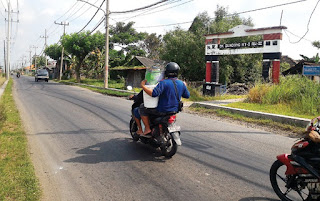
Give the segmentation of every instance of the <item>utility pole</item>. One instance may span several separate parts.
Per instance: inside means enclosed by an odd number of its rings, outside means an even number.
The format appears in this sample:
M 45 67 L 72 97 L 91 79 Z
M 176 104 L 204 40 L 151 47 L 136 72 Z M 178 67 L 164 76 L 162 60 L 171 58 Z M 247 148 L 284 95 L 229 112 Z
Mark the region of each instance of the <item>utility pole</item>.
M 36 58 L 37 58 L 36 51 L 36 49 L 39 47 L 33 46 L 31 47 L 34 48 L 35 48 L 34 63 L 35 63 L 35 71 L 37 71 Z
M 6 55 L 6 48 L 5 39 L 4 41 L 4 68 L 5 74 L 7 72 L 7 68 Z
M 45 50 L 47 47 L 47 37 L 48 39 L 46 28 L 45 30 L 45 35 L 44 36 L 40 36 L 40 38 L 44 38 L 45 40 Z M 44 52 L 45 58 L 45 66 L 47 69 L 47 58 L 45 53 Z
M 63 63 L 64 49 L 63 44 L 62 46 L 61 61 L 60 67 L 59 80 L 61 80 L 62 76 L 62 69 Z M 65 26 L 67 26 L 70 24 L 66 22 L 57 23 L 56 20 L 54 23 L 59 25 L 63 25 L 64 27 L 64 32 L 63 37 L 65 34 Z
M 29 58 L 30 66 L 28 67 L 30 67 L 27 73 L 28 75 L 31 69 L 32 70 L 31 68 L 32 64 L 32 59 L 31 55 L 32 51 L 31 50 L 31 46 L 29 52 L 28 50 L 29 54 Z
M 7 81 L 9 79 L 10 69 L 10 47 L 11 27 L 13 22 L 19 22 L 19 20 L 15 21 L 12 20 L 11 15 L 13 13 L 19 13 L 19 11 L 15 12 L 12 11 L 11 8 L 10 0 L 8 2 L 8 19 L 4 19 L 8 22 L 7 27 L 7 35 L 6 56 L 6 77 Z
M 9 80 L 9 75 L 10 71 L 9 73 L 10 57 L 10 31 L 11 25 L 10 27 L 11 18 L 11 14 L 10 1 L 8 1 L 8 18 L 7 22 L 8 20 L 7 35 L 7 44 L 6 48 L 7 46 L 6 57 L 6 79 Z
M 109 8 L 109 0 L 106 0 L 106 14 L 105 18 L 106 22 L 106 42 L 105 47 L 106 51 L 105 60 L 105 71 L 104 75 L 105 73 L 104 80 L 104 88 L 108 88 L 108 74 L 109 58 L 109 13 L 110 15 Z

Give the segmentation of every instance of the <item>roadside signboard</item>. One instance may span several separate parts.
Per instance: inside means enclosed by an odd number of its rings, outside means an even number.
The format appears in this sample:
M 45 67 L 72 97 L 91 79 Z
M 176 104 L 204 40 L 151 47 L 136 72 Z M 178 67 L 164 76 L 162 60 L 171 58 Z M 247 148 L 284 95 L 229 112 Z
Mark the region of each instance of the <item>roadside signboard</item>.
M 308 76 L 320 76 L 320 66 L 311 66 L 305 65 L 303 66 L 303 70 L 302 74 Z

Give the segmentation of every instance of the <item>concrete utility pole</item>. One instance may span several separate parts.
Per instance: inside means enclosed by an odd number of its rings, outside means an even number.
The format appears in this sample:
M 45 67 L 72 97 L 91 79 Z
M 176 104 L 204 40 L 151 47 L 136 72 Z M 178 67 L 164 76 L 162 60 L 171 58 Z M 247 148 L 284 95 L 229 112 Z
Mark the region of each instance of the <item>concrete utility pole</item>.
M 9 70 L 10 62 L 10 33 L 11 29 L 9 28 L 11 28 L 10 24 L 11 20 L 11 13 L 10 0 L 8 3 L 8 18 L 7 22 L 8 20 L 7 35 L 7 43 L 6 60 L 6 79 L 9 80 L 10 68 Z
M 109 0 L 106 0 L 106 4 L 105 21 L 105 28 L 106 32 L 105 35 L 106 39 L 105 46 L 106 51 L 105 56 L 105 60 L 104 77 L 104 88 L 108 88 L 108 75 L 109 57 L 109 14 L 110 16 L 109 7 Z M 101 11 L 105 11 L 100 8 L 84 0 L 77 0 L 88 4 L 101 10 Z
M 104 84 L 104 88 L 108 88 L 108 74 L 109 58 L 109 13 L 110 15 L 109 8 L 109 0 L 106 0 L 106 14 L 105 18 L 106 22 L 106 34 L 105 32 L 106 37 L 105 52 L 106 50 L 105 61 L 105 69 Z
M 36 48 L 39 48 L 35 46 L 32 46 L 32 48 L 35 48 L 34 63 L 35 61 L 35 71 L 37 71 L 36 58 L 37 57 L 36 52 Z
M 61 80 L 62 74 L 62 70 L 63 62 L 64 48 L 62 44 L 62 48 L 61 61 L 60 67 L 59 80 Z M 65 26 L 67 26 L 70 24 L 66 22 L 57 23 L 56 20 L 54 23 L 59 25 L 63 25 L 64 27 L 64 32 L 63 37 L 65 34 Z
M 8 19 L 4 19 L 8 22 L 7 27 L 7 35 L 6 56 L 6 77 L 7 81 L 9 79 L 10 69 L 10 45 L 11 27 L 13 22 L 19 22 L 19 20 L 15 21 L 12 20 L 11 15 L 13 13 L 19 13 L 19 11 L 15 12 L 12 11 L 11 8 L 10 0 L 8 2 L 8 11 L 5 12 L 8 12 Z
M 7 68 L 6 55 L 6 50 L 5 39 L 4 41 L 4 68 L 5 74 L 7 72 Z
M 47 37 L 48 39 L 46 28 L 45 30 L 45 35 L 44 36 L 40 36 L 40 38 L 44 38 L 45 40 L 45 50 L 47 47 Z M 45 58 L 45 67 L 47 67 L 47 58 L 45 53 L 44 52 Z

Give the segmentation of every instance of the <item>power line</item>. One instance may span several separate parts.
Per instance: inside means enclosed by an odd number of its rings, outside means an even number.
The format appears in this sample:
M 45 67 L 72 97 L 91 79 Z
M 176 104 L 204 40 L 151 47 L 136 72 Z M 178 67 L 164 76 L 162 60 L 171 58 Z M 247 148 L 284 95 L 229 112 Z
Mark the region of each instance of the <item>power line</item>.
M 78 2 L 77 0 L 68 10 L 69 11 L 67 11 L 61 16 L 57 19 L 54 21 L 57 21 L 67 14 L 71 9 L 73 9 Z
M 146 9 L 154 6 L 165 2 L 169 0 L 163 0 L 158 2 L 157 2 L 153 4 L 139 8 L 134 9 L 125 11 L 120 11 L 110 12 L 113 14 L 118 13 L 116 14 L 121 14 L 134 12 Z
M 293 33 L 287 29 L 285 30 L 284 31 L 288 37 L 290 43 L 292 43 L 290 39 L 290 36 L 286 33 L 290 33 L 290 34 L 299 38 L 301 38 L 301 36 L 299 36 Z M 304 38 L 302 39 L 307 41 L 312 42 L 311 40 Z
M 242 14 L 246 13 L 253 12 L 257 11 L 262 10 L 273 8 L 287 5 L 298 3 L 305 1 L 308 1 L 306 0 L 300 0 L 298 1 L 290 2 L 276 5 L 267 7 L 260 8 L 246 11 L 241 12 L 233 14 L 228 15 L 226 16 L 231 16 L 236 14 L 239 15 L 237 14 Z
M 2 5 L 5 9 L 7 9 L 4 5 L 2 1 L 3 0 L 0 0 Z
M 136 17 L 148 15 L 164 11 L 165 10 L 166 10 L 180 6 L 191 2 L 195 0 L 190 0 L 186 2 L 184 2 L 180 4 L 170 7 L 160 10 L 152 12 L 150 12 L 150 11 L 160 7 L 175 3 L 180 1 L 182 0 L 177 0 L 177 1 L 166 3 L 168 4 L 161 5 L 149 10 L 149 11 L 144 12 L 134 16 L 126 18 L 127 19 L 125 19 L 121 21 L 126 21 L 128 20 Z M 117 18 L 120 19 L 122 18 Z M 148 13 L 149 12 L 151 13 Z
M 79 33 L 86 28 L 96 15 L 101 8 L 103 4 L 105 1 L 106 0 L 103 0 L 103 1 L 100 6 L 92 17 L 84 27 L 79 31 L 77 32 Z
M 313 14 L 318 5 L 318 4 L 320 1 L 320 0 L 318 0 L 311 14 L 310 15 L 307 26 L 307 30 L 303 36 L 297 41 L 295 42 L 291 42 L 294 44 L 298 43 L 306 36 L 309 31 L 309 25 Z
M 262 10 L 273 8 L 287 5 L 291 4 L 298 3 L 305 1 L 308 1 L 306 0 L 300 0 L 298 1 L 290 2 L 282 4 L 276 4 L 278 5 L 271 6 L 255 9 L 245 11 L 231 14 L 225 16 L 230 16 L 242 14 L 246 13 L 253 12 L 257 11 Z M 139 27 L 134 27 L 137 28 L 148 28 L 161 27 L 177 25 L 191 23 L 194 21 L 188 21 L 186 22 L 176 23 L 160 25 L 149 26 Z M 214 19 L 212 18 L 211 18 L 209 19 Z
M 89 11 L 92 7 L 93 6 L 89 6 L 85 11 L 76 17 L 70 20 L 70 22 L 71 22 L 77 19 L 81 16 L 87 12 L 88 12 L 88 9 Z M 98 2 L 100 0 L 96 0 L 94 3 L 94 4 Z M 85 3 L 84 5 L 86 5 Z
M 92 34 L 102 23 L 105 19 L 105 17 L 103 17 L 100 19 L 100 23 L 99 21 L 98 23 L 95 27 L 89 34 Z

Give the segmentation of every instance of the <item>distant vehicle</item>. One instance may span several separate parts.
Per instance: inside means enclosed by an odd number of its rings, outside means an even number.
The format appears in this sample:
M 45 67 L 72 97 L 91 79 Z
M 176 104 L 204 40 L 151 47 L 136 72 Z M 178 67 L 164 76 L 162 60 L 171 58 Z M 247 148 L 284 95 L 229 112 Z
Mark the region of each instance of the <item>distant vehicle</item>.
M 35 82 L 38 82 L 40 80 L 45 80 L 43 81 L 48 82 L 49 78 L 49 74 L 47 70 L 45 69 L 41 69 L 37 70 L 37 71 L 35 75 Z

